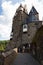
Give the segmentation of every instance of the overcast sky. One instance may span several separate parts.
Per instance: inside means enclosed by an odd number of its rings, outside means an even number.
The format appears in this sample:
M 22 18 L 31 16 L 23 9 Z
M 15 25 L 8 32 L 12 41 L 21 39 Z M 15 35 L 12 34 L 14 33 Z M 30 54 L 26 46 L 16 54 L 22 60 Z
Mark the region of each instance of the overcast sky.
M 11 28 L 12 30 L 11 26 L 12 28 L 12 19 L 15 13 L 17 8 L 19 7 L 20 3 L 22 3 L 23 7 L 26 3 L 28 12 L 28 14 L 32 6 L 33 5 L 39 13 L 39 19 L 42 20 L 43 14 L 43 0 L 0 0 L 0 40 L 9 40 L 10 38 Z

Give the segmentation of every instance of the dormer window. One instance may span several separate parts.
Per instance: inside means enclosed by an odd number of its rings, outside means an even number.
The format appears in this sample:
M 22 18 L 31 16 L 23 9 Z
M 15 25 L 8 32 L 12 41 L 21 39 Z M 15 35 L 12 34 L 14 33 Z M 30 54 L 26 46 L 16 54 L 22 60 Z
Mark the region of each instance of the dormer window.
M 27 32 L 27 24 L 24 24 L 23 27 L 23 32 Z

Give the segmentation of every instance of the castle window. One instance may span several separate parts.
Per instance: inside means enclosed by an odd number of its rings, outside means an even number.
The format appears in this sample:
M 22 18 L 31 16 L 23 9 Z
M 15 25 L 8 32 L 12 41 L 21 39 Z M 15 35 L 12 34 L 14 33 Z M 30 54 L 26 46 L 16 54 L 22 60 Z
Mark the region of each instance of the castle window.
M 27 24 L 24 24 L 23 27 L 23 32 L 27 32 Z

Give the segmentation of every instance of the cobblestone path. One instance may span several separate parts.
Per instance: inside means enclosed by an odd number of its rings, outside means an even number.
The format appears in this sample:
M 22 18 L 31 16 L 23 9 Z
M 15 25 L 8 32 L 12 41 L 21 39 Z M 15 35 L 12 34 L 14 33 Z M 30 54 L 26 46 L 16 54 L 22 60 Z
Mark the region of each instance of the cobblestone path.
M 37 61 L 28 53 L 18 53 L 17 57 L 16 58 L 12 63 L 11 65 L 41 65 L 37 62 L 39 61 Z

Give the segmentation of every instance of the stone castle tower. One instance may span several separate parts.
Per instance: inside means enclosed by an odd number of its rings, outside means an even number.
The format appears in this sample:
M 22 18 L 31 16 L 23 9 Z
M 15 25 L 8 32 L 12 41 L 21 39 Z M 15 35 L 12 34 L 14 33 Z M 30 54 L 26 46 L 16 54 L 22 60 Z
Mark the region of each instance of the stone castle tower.
M 41 27 L 42 23 L 43 22 L 39 20 L 39 14 L 34 7 L 33 5 L 32 8 L 29 13 L 28 15 L 27 10 L 26 8 L 25 10 L 25 6 L 24 8 L 21 4 L 18 9 L 17 8 L 14 18 L 13 16 L 13 20 L 12 29 L 11 36 L 9 44 L 9 46 L 7 46 L 7 49 L 11 49 L 17 47 L 17 48 L 21 48 L 22 46 L 22 48 L 26 47 L 24 48 L 28 47 L 29 48 L 31 46 L 33 38 L 34 37 L 36 32 L 38 29 L 39 28 Z

